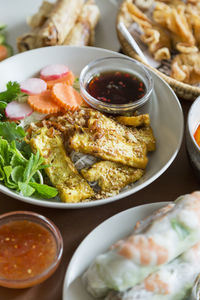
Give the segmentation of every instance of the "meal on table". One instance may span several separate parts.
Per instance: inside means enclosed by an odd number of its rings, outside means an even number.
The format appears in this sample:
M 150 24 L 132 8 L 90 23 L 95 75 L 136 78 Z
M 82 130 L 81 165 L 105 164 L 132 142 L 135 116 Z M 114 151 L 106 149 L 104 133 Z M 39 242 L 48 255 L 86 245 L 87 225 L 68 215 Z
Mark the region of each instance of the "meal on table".
M 121 13 L 122 21 L 124 21 L 131 31 L 133 35 L 138 36 L 143 43 L 147 45 L 149 51 L 155 60 L 163 62 L 158 68 L 163 72 L 179 81 L 190 84 L 196 84 L 200 83 L 200 9 L 200 2 L 189 0 L 185 1 L 181 0 L 162 0 L 158 1 L 130 0 L 125 0 L 121 8 Z
M 88 45 L 93 45 L 95 36 L 95 28 L 98 22 L 100 15 L 99 9 L 94 0 L 58 0 L 54 3 L 49 2 L 44 0 L 44 1 L 40 7 L 38 12 L 28 19 L 28 23 L 31 28 L 30 32 L 24 34 L 17 39 L 18 50 L 21 52 L 32 49 L 41 47 L 59 45 L 75 45 L 79 46 Z
M 148 217 L 136 223 L 135 227 L 129 236 L 124 237 L 120 240 L 115 242 L 105 253 L 98 255 L 83 275 L 83 282 L 88 292 L 95 298 L 99 298 L 107 300 L 146 300 L 163 299 L 178 300 L 185 299 L 190 295 L 193 285 L 195 289 L 197 284 L 195 280 L 199 282 L 200 264 L 200 192 L 198 191 L 180 197 L 176 201 L 169 204 L 156 211 Z
M 143 176 L 148 162 L 147 152 L 154 151 L 156 146 L 155 138 L 150 123 L 150 118 L 148 114 L 140 114 L 136 112 L 121 116 L 105 114 L 88 106 L 79 93 L 79 84 L 72 71 L 67 66 L 59 64 L 45 66 L 40 72 L 39 77 L 29 78 L 19 83 L 15 82 L 8 82 L 6 91 L 0 93 L 1 120 L 0 125 L 0 158 L 0 181 L 9 188 L 21 193 L 25 196 L 31 196 L 47 198 L 53 198 L 59 195 L 59 199 L 64 202 L 77 202 L 95 200 L 115 195 L 125 188 L 129 188 L 132 184 Z
M 0 61 L 1 61 L 9 57 L 13 54 L 13 50 L 11 46 L 6 43 L 6 31 L 5 33 L 6 25 L 4 24 L 0 24 Z

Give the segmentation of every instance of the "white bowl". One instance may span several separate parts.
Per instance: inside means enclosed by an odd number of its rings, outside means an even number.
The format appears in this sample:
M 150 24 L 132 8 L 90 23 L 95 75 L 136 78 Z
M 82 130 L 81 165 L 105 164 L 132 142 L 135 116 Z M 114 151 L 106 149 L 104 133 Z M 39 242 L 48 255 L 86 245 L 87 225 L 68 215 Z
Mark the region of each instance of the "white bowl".
M 79 203 L 65 203 L 48 200 L 36 199 L 32 197 L 25 197 L 11 190 L 0 184 L 0 191 L 12 197 L 32 204 L 49 207 L 64 208 L 80 208 L 100 205 L 115 201 L 128 196 L 142 189 L 151 183 L 156 179 L 168 168 L 175 158 L 177 154 L 181 144 L 183 132 L 183 115 L 181 106 L 175 94 L 168 84 L 163 81 L 157 74 L 149 70 L 154 81 L 154 90 L 152 94 L 152 99 L 148 106 L 148 111 L 141 109 L 141 111 L 150 113 L 151 123 L 156 138 L 157 150 L 153 153 L 149 154 L 149 161 L 144 175 L 140 180 L 135 183 L 131 189 L 126 190 L 115 196 L 104 199 L 94 201 Z M 33 50 L 18 54 L 0 63 L 0 74 L 4 74 L 0 78 L 0 86 L 2 91 L 8 81 L 20 81 L 33 76 L 39 72 L 41 68 L 49 64 L 56 63 L 64 63 L 78 76 L 82 69 L 91 61 L 96 59 L 110 56 L 117 57 L 124 57 L 122 54 L 102 49 L 90 47 L 57 46 L 53 47 L 47 47 Z
M 188 113 L 187 123 L 186 130 L 186 144 L 189 157 L 190 161 L 195 173 L 200 180 L 200 148 L 197 143 L 194 137 L 194 134 L 197 128 L 200 123 L 200 97 L 198 97 L 192 104 Z

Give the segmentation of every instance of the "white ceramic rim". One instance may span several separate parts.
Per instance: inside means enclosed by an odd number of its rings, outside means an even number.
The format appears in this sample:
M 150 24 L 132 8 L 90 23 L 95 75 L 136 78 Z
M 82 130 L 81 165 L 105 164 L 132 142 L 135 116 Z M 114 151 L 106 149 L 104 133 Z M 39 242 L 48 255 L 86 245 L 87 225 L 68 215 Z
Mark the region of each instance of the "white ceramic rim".
M 194 111 L 197 104 L 198 103 L 200 102 L 200 96 L 196 98 L 196 99 L 191 106 L 188 113 L 187 123 L 188 127 L 188 131 L 191 139 L 196 149 L 196 150 L 200 152 L 200 148 L 196 141 L 194 137 L 194 134 L 195 132 L 192 133 L 191 126 L 191 120 L 193 112 Z M 196 126 L 196 130 L 198 126 L 198 125 L 197 123 Z M 199 119 L 199 123 L 200 125 L 200 121 Z

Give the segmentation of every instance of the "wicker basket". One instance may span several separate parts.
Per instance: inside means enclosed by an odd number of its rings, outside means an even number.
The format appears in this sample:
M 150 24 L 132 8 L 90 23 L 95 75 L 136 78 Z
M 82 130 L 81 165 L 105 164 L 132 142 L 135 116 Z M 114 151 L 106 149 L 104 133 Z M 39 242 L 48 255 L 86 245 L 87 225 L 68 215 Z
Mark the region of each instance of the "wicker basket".
M 117 27 L 118 23 L 121 21 L 125 23 L 126 24 L 127 22 L 126 17 L 123 10 L 123 6 L 126 0 L 124 0 L 121 5 L 117 16 L 117 20 L 116 25 L 117 35 L 122 48 L 122 51 L 127 55 L 141 62 L 147 66 L 151 69 L 161 77 L 170 85 L 177 95 L 179 97 L 190 101 L 194 101 L 200 94 L 200 88 L 198 87 L 192 86 L 188 84 L 180 82 L 166 75 L 149 65 L 143 62 L 142 60 L 136 53 L 132 48 L 127 41 L 119 31 Z

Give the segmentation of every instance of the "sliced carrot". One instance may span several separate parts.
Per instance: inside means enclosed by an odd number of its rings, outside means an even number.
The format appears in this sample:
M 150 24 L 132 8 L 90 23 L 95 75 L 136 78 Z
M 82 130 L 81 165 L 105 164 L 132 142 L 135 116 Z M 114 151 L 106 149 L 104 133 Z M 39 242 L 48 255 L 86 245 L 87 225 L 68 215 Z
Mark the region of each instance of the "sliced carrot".
M 65 108 L 72 110 L 76 110 L 83 102 L 83 100 L 80 94 L 71 86 L 64 83 L 58 83 L 54 85 L 52 89 L 52 93 L 55 100 L 59 105 Z
M 7 58 L 8 56 L 8 51 L 6 46 L 2 45 L 0 45 L 0 61 L 1 61 Z
M 78 91 L 73 88 L 75 97 L 76 99 L 76 103 L 79 105 L 77 106 L 81 106 L 84 102 L 85 105 L 85 102 L 81 95 Z
M 69 71 L 66 75 L 57 79 L 53 80 L 48 80 L 46 81 L 47 85 L 47 88 L 51 89 L 56 83 L 65 83 L 69 85 L 73 85 L 75 78 L 74 74 L 70 71 Z
M 52 94 L 51 90 L 46 90 L 40 94 L 34 95 L 29 95 L 28 100 L 29 105 L 36 111 L 42 113 L 48 114 L 50 113 L 54 113 L 58 112 L 62 110 L 61 106 L 57 103 L 55 101 L 52 95 Z

